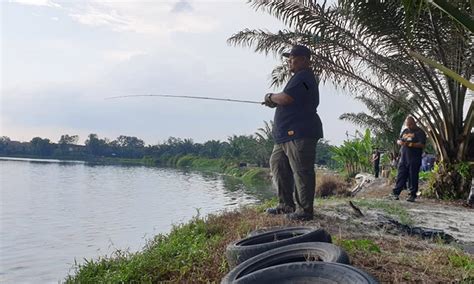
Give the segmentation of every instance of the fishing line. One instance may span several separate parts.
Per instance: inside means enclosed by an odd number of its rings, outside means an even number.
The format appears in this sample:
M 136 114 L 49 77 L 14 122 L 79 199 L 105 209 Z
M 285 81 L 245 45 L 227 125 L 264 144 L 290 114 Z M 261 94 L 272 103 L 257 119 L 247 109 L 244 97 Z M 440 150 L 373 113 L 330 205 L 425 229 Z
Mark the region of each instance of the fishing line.
M 196 99 L 208 100 L 221 101 L 233 102 L 246 103 L 258 104 L 262 104 L 262 102 L 253 101 L 245 100 L 240 100 L 225 98 L 206 97 L 198 96 L 189 96 L 169 95 L 126 95 L 122 96 L 117 96 L 104 98 L 107 100 L 112 99 L 116 99 L 134 97 L 162 97 L 175 98 Z

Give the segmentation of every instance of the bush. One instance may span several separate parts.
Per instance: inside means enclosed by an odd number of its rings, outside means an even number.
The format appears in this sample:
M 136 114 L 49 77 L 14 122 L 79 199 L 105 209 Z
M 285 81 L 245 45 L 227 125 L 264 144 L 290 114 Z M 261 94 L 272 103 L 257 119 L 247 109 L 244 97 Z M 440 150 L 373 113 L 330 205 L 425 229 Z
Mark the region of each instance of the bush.
M 193 161 L 197 159 L 197 157 L 189 155 L 187 155 L 180 158 L 179 159 L 176 164 L 177 167 L 182 168 L 187 168 L 192 166 Z
M 268 180 L 269 174 L 268 169 L 260 168 L 252 168 L 248 170 L 243 174 L 242 179 L 246 184 L 260 184 L 264 183 Z
M 433 171 L 421 171 L 419 174 L 419 181 L 423 181 L 424 182 L 428 181 L 432 178 L 433 174 Z
M 142 162 L 144 165 L 151 166 L 155 166 L 159 164 L 159 160 L 156 159 L 150 156 L 145 156 L 142 158 Z
M 204 171 L 218 172 L 222 172 L 224 167 L 223 165 L 223 161 L 224 160 L 220 159 L 199 158 L 198 158 L 192 161 L 192 168 L 197 170 Z
M 225 172 L 225 174 L 235 177 L 241 177 L 243 173 L 243 172 L 239 167 L 235 165 L 231 165 L 231 166 L 226 167 Z
M 326 197 L 336 195 L 343 196 L 347 196 L 351 194 L 348 190 L 348 184 L 344 181 L 342 177 L 335 175 L 323 175 L 320 177 L 318 176 L 316 180 L 316 197 Z

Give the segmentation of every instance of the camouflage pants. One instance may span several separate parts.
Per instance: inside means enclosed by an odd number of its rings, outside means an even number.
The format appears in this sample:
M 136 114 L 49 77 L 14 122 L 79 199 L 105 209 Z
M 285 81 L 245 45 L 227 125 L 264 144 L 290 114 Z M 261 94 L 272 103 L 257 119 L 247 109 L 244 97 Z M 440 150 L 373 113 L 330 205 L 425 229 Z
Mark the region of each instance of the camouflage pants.
M 317 139 L 311 138 L 303 138 L 294 140 L 284 143 L 275 145 L 270 160 L 270 166 L 273 176 L 273 183 L 276 188 L 279 201 L 278 207 L 283 209 L 290 208 L 302 213 L 313 213 L 313 208 L 315 192 L 315 175 L 314 164 L 315 160 Z

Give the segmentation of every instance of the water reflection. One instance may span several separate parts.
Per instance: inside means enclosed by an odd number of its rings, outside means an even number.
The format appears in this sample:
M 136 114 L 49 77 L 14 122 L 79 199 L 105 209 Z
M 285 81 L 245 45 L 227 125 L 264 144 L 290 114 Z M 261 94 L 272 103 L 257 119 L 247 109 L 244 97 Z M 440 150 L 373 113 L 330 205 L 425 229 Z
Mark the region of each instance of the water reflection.
M 0 283 L 28 282 L 33 283 L 56 282 L 64 278 L 75 261 L 82 262 L 84 258 L 94 258 L 100 255 L 109 255 L 116 249 L 136 251 L 146 244 L 146 239 L 160 233 L 167 233 L 173 224 L 186 222 L 199 212 L 203 215 L 224 210 L 230 210 L 242 205 L 256 202 L 271 192 L 261 193 L 259 189 L 246 187 L 235 179 L 214 174 L 201 174 L 196 172 L 134 166 L 111 166 L 89 165 L 82 162 L 41 162 L 25 159 L 0 159 L 0 198 L 1 204 L 0 227 Z
M 84 164 L 87 162 L 81 161 L 71 160 L 67 160 L 47 159 L 35 159 L 25 158 L 5 157 L 0 157 L 0 161 L 20 161 L 32 163 L 54 163 L 63 165 L 80 164 Z
M 244 192 L 244 193 L 257 198 L 259 200 L 263 200 L 268 199 L 274 196 L 270 185 L 262 184 L 258 184 L 250 186 L 246 185 L 239 179 L 229 176 L 223 176 L 224 187 L 231 192 Z

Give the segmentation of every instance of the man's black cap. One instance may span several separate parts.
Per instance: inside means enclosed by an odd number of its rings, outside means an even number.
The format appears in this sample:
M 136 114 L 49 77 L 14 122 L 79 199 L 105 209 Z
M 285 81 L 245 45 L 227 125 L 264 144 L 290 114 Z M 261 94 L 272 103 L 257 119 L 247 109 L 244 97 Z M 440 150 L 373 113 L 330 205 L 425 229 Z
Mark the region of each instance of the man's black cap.
M 285 57 L 296 56 L 304 56 L 310 58 L 311 56 L 311 51 L 306 47 L 302 45 L 294 45 L 290 52 L 288 52 L 281 54 Z

